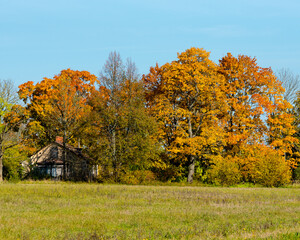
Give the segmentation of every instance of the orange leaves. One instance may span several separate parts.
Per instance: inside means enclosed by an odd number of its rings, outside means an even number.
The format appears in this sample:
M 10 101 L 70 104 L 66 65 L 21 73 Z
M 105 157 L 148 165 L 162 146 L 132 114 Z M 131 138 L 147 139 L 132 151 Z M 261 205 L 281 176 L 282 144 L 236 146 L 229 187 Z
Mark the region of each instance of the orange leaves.
M 161 89 L 163 85 L 161 75 L 162 71 L 160 67 L 159 67 L 157 63 L 155 67 L 150 67 L 150 73 L 147 75 L 143 75 L 142 80 L 143 78 L 145 93 L 146 101 L 150 102 L 152 101 L 153 102 L 156 97 L 162 93 L 162 89 Z
M 220 60 L 219 68 L 219 72 L 224 75 L 226 80 L 225 87 L 226 99 L 229 109 L 226 119 L 225 130 L 228 136 L 228 146 L 226 147 L 229 152 L 233 147 L 232 145 L 237 144 L 241 145 L 256 142 L 263 142 L 268 135 L 271 134 L 272 129 L 268 129 L 265 118 L 269 118 L 268 123 L 275 124 L 277 129 L 285 124 L 279 119 L 284 116 L 284 112 L 288 110 L 290 106 L 282 98 L 283 89 L 280 83 L 274 75 L 271 69 L 267 68 L 262 68 L 257 65 L 255 58 L 247 57 L 249 56 L 240 55 L 236 58 L 229 53 Z M 275 116 L 273 112 L 278 112 L 276 120 L 274 118 L 270 119 L 270 115 Z M 286 114 L 285 117 L 290 118 Z
M 54 134 L 61 134 L 61 132 L 65 132 L 69 136 L 71 136 L 79 125 L 80 120 L 90 111 L 90 107 L 85 103 L 94 89 L 95 89 L 94 84 L 98 81 L 96 76 L 86 71 L 75 71 L 68 69 L 62 71 L 52 79 L 50 78 L 45 78 L 40 82 L 34 85 L 32 81 L 19 86 L 19 96 L 27 105 L 26 107 L 30 114 L 32 121 L 37 121 L 42 126 L 47 133 L 48 136 Z M 56 131 L 56 133 L 52 133 L 52 131 Z
M 210 53 L 201 48 L 200 49 L 198 48 L 193 47 L 189 49 L 188 48 L 185 52 L 179 53 L 177 55 L 179 60 L 178 61 L 182 64 L 188 65 L 196 63 L 201 63 L 200 66 L 207 66 L 209 64 L 215 64 L 210 60 L 209 59 Z M 200 67 L 199 70 L 205 70 L 207 69 L 203 68 Z
M 228 154 L 240 154 L 242 148 L 249 144 L 262 143 L 268 139 L 269 144 L 274 148 L 282 155 L 286 153 L 291 153 L 291 148 L 296 141 L 293 135 L 295 132 L 293 125 L 293 116 L 289 113 L 291 106 L 288 102 L 283 99 L 283 89 L 280 82 L 275 77 L 271 69 L 267 68 L 262 68 L 257 65 L 256 59 L 241 55 L 236 58 L 229 54 L 220 60 L 219 72 L 223 74 L 226 80 L 225 89 L 227 98 L 226 99 L 229 109 L 226 119 L 225 130 L 227 134 L 227 145 L 225 148 Z
M 48 78 L 44 78 L 41 82 L 35 85 L 30 81 L 19 86 L 19 96 L 25 103 L 29 100 L 34 102 L 39 101 L 48 101 L 50 96 L 59 90 L 63 83 L 68 83 L 72 89 L 79 93 L 84 94 L 91 92 L 94 88 L 94 84 L 98 81 L 96 76 L 86 71 L 75 71 L 68 69 L 66 70 L 62 70 L 60 74 L 53 77 L 53 79 Z
M 21 100 L 22 99 L 26 104 L 28 99 L 30 100 L 30 98 L 32 95 L 35 88 L 35 86 L 34 86 L 32 81 L 28 81 L 28 82 L 23 84 L 19 86 L 19 90 L 20 89 L 18 93 Z

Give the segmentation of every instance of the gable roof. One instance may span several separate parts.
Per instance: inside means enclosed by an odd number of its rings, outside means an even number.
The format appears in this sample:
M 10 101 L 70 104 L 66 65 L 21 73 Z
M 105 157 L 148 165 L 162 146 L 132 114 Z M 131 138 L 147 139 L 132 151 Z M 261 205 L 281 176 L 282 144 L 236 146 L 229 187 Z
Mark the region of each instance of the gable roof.
M 50 156 L 51 152 L 51 148 L 56 147 L 60 147 L 58 148 L 64 149 L 64 145 L 57 141 L 52 143 L 51 143 L 39 150 L 34 154 L 31 157 L 32 163 L 39 165 L 48 165 L 50 164 L 61 165 L 63 164 L 63 160 L 58 155 L 57 153 L 57 156 Z M 80 148 L 76 148 L 68 144 L 67 143 L 65 149 L 70 153 L 77 157 L 77 158 L 87 162 L 88 163 L 92 163 L 93 161 L 90 157 L 83 153 L 82 152 Z M 48 157 L 41 158 L 44 154 L 48 155 Z
M 92 160 L 89 156 L 83 153 L 82 152 L 82 148 L 76 148 L 68 144 L 66 144 L 66 149 L 71 152 L 78 156 L 79 157 L 84 159 L 88 161 L 89 162 L 93 161 Z M 54 142 L 54 144 L 56 144 L 63 148 L 63 144 L 58 142 Z

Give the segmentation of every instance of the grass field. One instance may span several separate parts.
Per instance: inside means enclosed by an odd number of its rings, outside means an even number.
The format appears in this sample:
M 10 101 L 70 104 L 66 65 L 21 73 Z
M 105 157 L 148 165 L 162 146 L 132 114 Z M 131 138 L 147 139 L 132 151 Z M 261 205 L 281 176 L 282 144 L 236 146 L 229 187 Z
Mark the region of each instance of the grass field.
M 59 183 L 49 182 L 38 182 L 36 183 L 6 183 L 0 184 L 0 239 L 300 239 L 300 188 L 228 188 L 206 187 L 154 186 L 137 186 L 115 185 Z

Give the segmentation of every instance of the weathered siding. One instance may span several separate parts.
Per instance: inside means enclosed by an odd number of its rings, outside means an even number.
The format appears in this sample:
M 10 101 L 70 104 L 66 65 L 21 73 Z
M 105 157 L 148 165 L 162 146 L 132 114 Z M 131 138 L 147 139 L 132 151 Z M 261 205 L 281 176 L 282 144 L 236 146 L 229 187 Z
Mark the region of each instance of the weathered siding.
M 48 175 L 54 178 L 62 178 L 63 170 L 63 148 L 60 144 L 54 143 L 45 147 L 39 151 L 31 157 L 31 164 L 36 166 L 39 170 L 41 174 Z M 71 180 L 80 181 L 89 180 L 93 177 L 95 172 L 93 166 L 88 165 L 88 160 L 84 158 L 81 154 L 76 154 L 73 150 L 66 149 L 66 160 L 65 164 L 66 170 L 66 179 Z

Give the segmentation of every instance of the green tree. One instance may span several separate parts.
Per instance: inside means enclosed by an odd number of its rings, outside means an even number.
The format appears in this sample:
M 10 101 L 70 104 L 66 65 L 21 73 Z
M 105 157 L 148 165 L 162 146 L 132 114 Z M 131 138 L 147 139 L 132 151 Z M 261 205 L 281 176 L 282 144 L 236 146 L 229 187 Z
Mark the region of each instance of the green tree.
M 146 112 L 143 89 L 134 63 L 130 60 L 124 65 L 119 54 L 115 52 L 111 52 L 107 61 L 99 78 L 100 84 L 99 89 L 93 93 L 90 103 L 93 109 L 91 117 L 91 126 L 89 132 L 90 136 L 86 138 L 90 140 L 89 148 L 102 164 L 108 176 L 111 172 L 115 182 L 119 181 L 121 175 L 134 170 L 143 169 L 149 169 L 155 165 L 156 156 L 159 147 L 155 142 L 153 135 L 155 131 L 155 121 Z
M 19 105 L 17 105 L 19 99 L 17 94 L 14 88 L 12 81 L 8 80 L 1 80 L 0 83 L 0 181 L 4 180 L 3 179 L 3 157 L 6 151 L 15 146 L 19 142 L 20 136 L 18 132 L 21 124 L 24 119 L 24 109 Z

